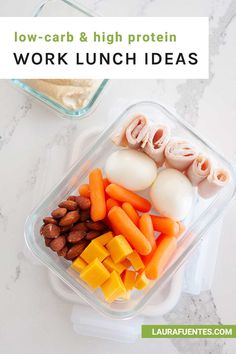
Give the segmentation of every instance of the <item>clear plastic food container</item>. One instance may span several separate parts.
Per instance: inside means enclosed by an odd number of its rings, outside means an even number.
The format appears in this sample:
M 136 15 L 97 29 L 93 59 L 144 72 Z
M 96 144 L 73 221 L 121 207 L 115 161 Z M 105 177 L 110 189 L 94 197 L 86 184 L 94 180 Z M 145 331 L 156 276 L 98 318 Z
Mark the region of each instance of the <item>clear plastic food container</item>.
M 90 150 L 84 155 L 82 159 L 75 163 L 66 176 L 56 186 L 53 190 L 28 217 L 25 228 L 26 243 L 35 256 L 52 271 L 72 289 L 93 307 L 108 316 L 119 319 L 124 319 L 133 317 L 140 311 L 154 294 L 158 294 L 162 288 L 173 276 L 187 258 L 201 241 L 210 227 L 222 214 L 230 203 L 234 198 L 236 193 L 236 178 L 235 169 L 227 159 L 219 153 L 207 142 L 203 139 L 190 127 L 184 122 L 175 116 L 163 106 L 154 102 L 139 102 L 126 109 L 104 132 L 98 139 Z M 45 246 L 44 241 L 40 233 L 40 228 L 42 224 L 42 219 L 55 209 L 60 201 L 65 199 L 70 195 L 75 193 L 77 187 L 81 184 L 86 182 L 90 171 L 96 167 L 104 168 L 107 157 L 119 148 L 112 141 L 115 132 L 121 128 L 128 118 L 137 114 L 143 114 L 153 121 L 170 127 L 172 136 L 179 136 L 187 139 L 196 145 L 199 149 L 209 155 L 216 165 L 227 168 L 231 174 L 231 179 L 229 184 L 224 188 L 214 197 L 208 200 L 204 200 L 196 195 L 195 203 L 189 216 L 185 223 L 187 227 L 186 231 L 181 238 L 178 239 L 177 249 L 174 256 L 161 277 L 155 281 L 150 282 L 149 286 L 142 291 L 132 291 L 130 300 L 118 300 L 110 304 L 105 301 L 100 290 L 93 291 L 78 277 L 68 274 L 68 269 L 71 263 L 60 257 Z
M 22 90 L 27 94 L 42 102 L 55 111 L 64 117 L 68 117 L 73 119 L 77 118 L 84 117 L 88 114 L 95 108 L 99 101 L 104 90 L 107 85 L 108 81 L 107 79 L 101 80 L 92 80 L 93 82 L 92 88 L 90 93 L 82 105 L 78 108 L 73 109 L 66 105 L 57 100 L 53 97 L 41 92 L 40 90 L 33 88 L 30 84 L 30 80 L 28 83 L 24 80 L 13 79 L 12 81 L 18 88 Z M 78 17 L 95 16 L 92 13 L 80 6 L 75 2 L 68 0 L 47 0 L 40 5 L 35 12 L 34 17 Z M 66 100 L 71 104 L 71 99 Z M 80 78 L 75 77 L 76 80 Z M 47 87 L 46 91 L 49 89 Z

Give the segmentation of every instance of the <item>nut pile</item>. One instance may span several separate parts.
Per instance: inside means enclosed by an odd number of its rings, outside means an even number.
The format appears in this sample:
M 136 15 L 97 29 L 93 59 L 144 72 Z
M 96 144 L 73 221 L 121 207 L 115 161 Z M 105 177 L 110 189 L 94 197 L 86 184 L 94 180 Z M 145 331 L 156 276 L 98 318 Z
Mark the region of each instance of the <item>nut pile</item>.
M 93 222 L 90 217 L 90 210 L 91 204 L 90 199 L 82 196 L 69 196 L 67 200 L 62 201 L 55 210 L 52 211 L 51 216 L 48 216 L 43 219 L 44 224 L 42 226 L 40 232 L 44 238 L 46 247 L 49 247 L 60 256 L 72 261 L 78 257 L 88 245 L 91 241 L 105 232 L 108 231 L 108 227 L 103 221 Z

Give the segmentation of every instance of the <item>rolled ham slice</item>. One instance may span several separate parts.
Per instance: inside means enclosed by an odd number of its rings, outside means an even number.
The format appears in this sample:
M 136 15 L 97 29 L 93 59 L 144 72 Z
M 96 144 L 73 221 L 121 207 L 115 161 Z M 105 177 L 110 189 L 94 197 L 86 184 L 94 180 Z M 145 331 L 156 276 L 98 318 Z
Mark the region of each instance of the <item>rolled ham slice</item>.
M 193 186 L 196 186 L 202 181 L 206 178 L 207 178 L 211 171 L 212 166 L 210 161 L 209 158 L 202 154 L 199 154 L 195 159 L 191 165 L 189 167 L 186 173 L 187 176 L 191 182 Z
M 222 188 L 226 186 L 230 181 L 230 174 L 227 170 L 223 169 L 217 169 L 213 170 L 212 168 L 211 172 L 208 177 L 201 182 L 198 186 L 198 192 L 201 197 L 205 199 L 211 198 L 213 196 Z
M 169 129 L 165 126 L 159 125 L 152 125 L 149 130 L 149 133 L 147 134 L 146 139 L 143 144 L 143 151 L 149 156 L 156 162 L 158 166 L 161 166 L 164 162 L 165 158 L 164 153 L 165 148 L 170 138 L 170 133 Z
M 149 123 L 148 119 L 144 116 L 143 115 L 139 115 L 134 117 L 130 120 L 128 122 L 122 129 L 119 133 L 114 136 L 112 140 L 117 145 L 125 147 L 129 146 L 130 148 L 137 149 L 141 146 L 143 141 L 144 141 L 149 129 Z
M 170 140 L 165 149 L 165 154 L 166 164 L 168 167 L 172 167 L 175 168 L 180 171 L 185 171 L 191 164 L 195 159 L 197 157 L 197 153 L 196 149 L 192 144 L 185 140 L 177 139 L 174 139 Z

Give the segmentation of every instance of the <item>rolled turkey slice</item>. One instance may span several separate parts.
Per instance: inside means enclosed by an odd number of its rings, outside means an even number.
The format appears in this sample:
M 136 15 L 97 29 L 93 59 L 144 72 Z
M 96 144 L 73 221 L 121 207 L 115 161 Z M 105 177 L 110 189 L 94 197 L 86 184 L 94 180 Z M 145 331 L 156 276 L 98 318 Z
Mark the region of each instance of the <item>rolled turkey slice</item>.
M 227 185 L 230 181 L 230 174 L 227 170 L 223 169 L 217 169 L 213 170 L 212 168 L 211 172 L 206 179 L 203 180 L 198 186 L 198 192 L 201 197 L 205 199 L 211 198 L 213 196 L 221 189 Z
M 208 157 L 202 154 L 199 154 L 195 159 L 191 165 L 189 167 L 186 173 L 187 176 L 191 182 L 193 186 L 196 186 L 202 181 L 206 178 L 207 178 L 211 171 L 212 166 L 211 162 Z
M 165 153 L 166 165 L 169 167 L 175 168 L 180 171 L 185 171 L 195 159 L 197 156 L 197 152 L 195 147 L 189 142 L 185 140 L 177 139 L 171 139 L 167 145 L 165 149 Z
M 141 115 L 137 115 L 130 120 L 128 122 L 122 129 L 122 130 L 115 135 L 112 140 L 117 145 L 125 147 L 130 146 L 128 147 L 136 149 L 138 148 L 142 145 L 143 141 L 144 141 L 149 129 L 149 122 L 147 118 L 145 116 Z
M 164 153 L 165 148 L 170 138 L 170 132 L 168 128 L 168 127 L 160 125 L 152 125 L 149 130 L 149 132 L 146 137 L 146 141 L 144 141 L 143 146 L 143 151 L 149 156 L 156 162 L 158 166 L 161 166 L 164 162 L 165 158 Z

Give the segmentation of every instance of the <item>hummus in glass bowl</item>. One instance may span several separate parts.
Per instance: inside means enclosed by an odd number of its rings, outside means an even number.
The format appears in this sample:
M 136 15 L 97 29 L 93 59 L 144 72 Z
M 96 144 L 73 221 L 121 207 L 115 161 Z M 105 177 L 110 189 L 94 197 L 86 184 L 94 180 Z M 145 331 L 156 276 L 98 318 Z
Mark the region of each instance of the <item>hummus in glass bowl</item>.
M 97 89 L 100 83 L 100 80 L 84 79 L 30 79 L 26 80 L 21 80 L 35 90 L 36 90 L 61 105 L 68 109 L 73 110 L 77 110 L 86 106 L 94 93 Z

